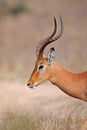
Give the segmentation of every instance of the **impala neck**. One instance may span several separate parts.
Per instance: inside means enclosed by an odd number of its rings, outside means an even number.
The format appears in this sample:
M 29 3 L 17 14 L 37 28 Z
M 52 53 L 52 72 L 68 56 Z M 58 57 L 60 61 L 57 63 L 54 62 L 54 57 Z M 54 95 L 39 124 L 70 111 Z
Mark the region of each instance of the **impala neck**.
M 50 81 L 57 86 L 63 91 L 69 95 L 73 97 L 81 99 L 87 101 L 87 72 L 79 73 L 80 74 L 76 73 L 69 72 L 69 71 L 65 69 L 60 65 L 54 61 L 51 71 Z

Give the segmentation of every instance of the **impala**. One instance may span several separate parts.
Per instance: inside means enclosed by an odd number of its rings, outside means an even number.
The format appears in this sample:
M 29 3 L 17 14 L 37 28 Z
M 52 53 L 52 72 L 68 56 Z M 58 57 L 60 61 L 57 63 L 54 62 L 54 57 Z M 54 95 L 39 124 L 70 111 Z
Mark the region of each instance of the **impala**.
M 51 81 L 51 83 L 55 85 L 61 89 L 62 91 L 71 96 L 82 100 L 87 102 L 87 71 L 80 73 L 74 73 L 69 71 L 64 68 L 54 60 L 55 54 L 55 49 L 53 48 L 51 48 L 46 56 L 43 54 L 45 47 L 49 44 L 57 40 L 62 36 L 63 30 L 63 24 L 61 16 L 60 17 L 60 23 L 61 25 L 59 34 L 58 34 L 55 36 L 57 29 L 57 24 L 55 16 L 54 19 L 54 30 L 52 34 L 50 36 L 39 42 L 36 48 L 36 55 L 37 59 L 35 65 L 35 67 L 28 81 L 27 86 L 30 88 L 36 88 L 38 85 L 47 80 Z

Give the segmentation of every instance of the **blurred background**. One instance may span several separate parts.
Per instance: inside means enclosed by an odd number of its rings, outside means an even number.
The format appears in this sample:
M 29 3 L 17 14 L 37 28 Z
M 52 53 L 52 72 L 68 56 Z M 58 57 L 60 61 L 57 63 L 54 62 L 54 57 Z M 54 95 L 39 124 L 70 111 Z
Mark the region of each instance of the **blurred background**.
M 50 48 L 51 47 L 55 47 L 56 51 L 56 55 L 55 60 L 64 67 L 69 70 L 75 72 L 81 72 L 87 70 L 87 27 L 86 29 L 87 23 L 87 0 L 0 0 L 0 130 L 81 130 L 87 130 L 87 103 L 73 98 L 65 94 L 51 83 L 47 82 L 39 86 L 34 90 L 27 88 L 27 81 L 33 69 L 36 58 L 36 46 L 38 42 L 48 36 L 52 33 L 54 27 L 54 23 L 53 18 L 56 17 L 58 26 L 58 33 L 60 28 L 60 22 L 59 15 L 61 15 L 63 22 L 64 28 L 64 32 L 61 38 L 57 41 L 50 45 L 46 47 L 45 52 L 45 56 Z
M 61 38 L 57 41 L 51 45 L 49 45 L 46 49 L 47 52 L 52 45 L 56 48 L 56 60 L 62 65 L 72 71 L 79 72 L 83 72 L 81 71 L 87 70 L 87 62 L 86 58 L 87 54 L 87 28 L 86 30 L 87 22 L 87 1 L 85 0 L 32 0 L 0 0 L 0 79 L 13 80 L 18 80 L 26 82 L 27 79 L 31 73 L 36 57 L 36 46 L 38 42 L 42 39 L 46 37 L 52 32 L 54 27 L 53 18 L 55 16 L 57 20 L 59 29 L 60 29 L 60 25 L 59 16 L 61 14 L 64 26 L 64 32 Z

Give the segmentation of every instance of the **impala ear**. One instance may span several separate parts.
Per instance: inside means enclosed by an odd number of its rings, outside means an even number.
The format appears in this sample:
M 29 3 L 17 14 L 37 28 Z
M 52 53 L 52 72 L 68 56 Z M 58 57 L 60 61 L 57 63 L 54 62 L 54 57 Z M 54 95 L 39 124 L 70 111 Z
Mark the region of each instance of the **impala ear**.
M 51 48 L 48 53 L 48 57 L 47 55 L 48 61 L 48 65 L 52 65 L 51 64 L 54 59 L 55 55 L 55 49 L 53 48 Z

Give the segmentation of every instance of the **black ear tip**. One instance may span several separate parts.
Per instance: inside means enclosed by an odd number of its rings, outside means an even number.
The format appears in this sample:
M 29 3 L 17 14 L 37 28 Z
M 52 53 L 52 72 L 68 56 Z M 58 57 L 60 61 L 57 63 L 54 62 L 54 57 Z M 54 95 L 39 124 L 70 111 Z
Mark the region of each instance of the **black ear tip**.
M 49 50 L 54 51 L 55 51 L 55 48 L 53 47 Z

